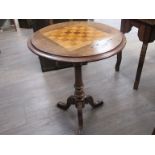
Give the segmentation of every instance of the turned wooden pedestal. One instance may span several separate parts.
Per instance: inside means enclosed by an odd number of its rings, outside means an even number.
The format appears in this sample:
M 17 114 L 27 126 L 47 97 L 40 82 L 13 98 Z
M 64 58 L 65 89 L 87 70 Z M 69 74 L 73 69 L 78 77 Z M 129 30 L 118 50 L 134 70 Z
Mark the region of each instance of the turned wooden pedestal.
M 83 127 L 83 123 L 82 108 L 84 108 L 85 104 L 89 104 L 94 108 L 101 106 L 103 103 L 103 101 L 97 101 L 99 102 L 95 103 L 93 97 L 88 95 L 85 95 L 84 88 L 84 86 L 82 78 L 82 67 L 81 63 L 76 63 L 75 65 L 74 63 L 75 77 L 75 86 L 74 84 L 75 90 L 74 95 L 73 95 L 69 97 L 68 96 L 67 102 L 66 104 L 61 102 L 58 103 L 57 106 L 62 109 L 65 110 L 67 110 L 72 104 L 76 106 L 77 110 L 78 118 L 79 129 L 80 131 Z

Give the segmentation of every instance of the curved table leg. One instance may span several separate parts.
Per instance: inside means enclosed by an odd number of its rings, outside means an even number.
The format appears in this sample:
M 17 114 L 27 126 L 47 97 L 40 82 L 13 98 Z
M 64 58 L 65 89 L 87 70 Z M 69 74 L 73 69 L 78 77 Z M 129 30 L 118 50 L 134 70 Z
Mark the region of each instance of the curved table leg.
M 76 101 L 74 96 L 73 95 L 71 96 L 67 99 L 67 103 L 66 104 L 62 102 L 58 102 L 57 104 L 57 108 L 58 107 L 63 110 L 67 110 L 73 103 L 74 105 Z
M 94 108 L 96 108 L 104 104 L 104 102 L 103 101 L 99 101 L 95 102 L 94 101 L 93 97 L 88 95 L 87 97 L 86 95 L 85 102 L 85 103 L 89 104 Z

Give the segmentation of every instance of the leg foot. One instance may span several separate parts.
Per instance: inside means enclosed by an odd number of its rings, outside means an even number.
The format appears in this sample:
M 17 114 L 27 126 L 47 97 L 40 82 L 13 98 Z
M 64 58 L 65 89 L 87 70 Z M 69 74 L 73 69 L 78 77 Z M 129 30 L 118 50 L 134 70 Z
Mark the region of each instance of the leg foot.
M 135 81 L 134 84 L 133 89 L 137 90 L 139 85 L 139 81 Z
M 92 96 L 86 96 L 85 101 L 85 103 L 89 104 L 94 108 L 96 108 L 104 104 L 104 103 L 105 102 L 101 101 L 94 102 L 94 100 Z
M 62 102 L 58 102 L 57 105 L 57 107 L 63 110 L 67 110 L 72 104 L 75 104 L 75 97 L 74 96 L 70 96 L 67 100 L 67 103 L 66 104 Z

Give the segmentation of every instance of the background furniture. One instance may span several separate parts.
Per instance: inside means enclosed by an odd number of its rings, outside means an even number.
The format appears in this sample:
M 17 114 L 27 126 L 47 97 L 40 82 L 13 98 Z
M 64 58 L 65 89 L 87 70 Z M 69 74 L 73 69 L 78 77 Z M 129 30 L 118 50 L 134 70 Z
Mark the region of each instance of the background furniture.
M 148 43 L 150 43 L 154 41 L 155 39 L 155 20 L 149 19 L 122 19 L 121 22 L 121 32 L 126 33 L 130 32 L 131 28 L 134 26 L 138 28 L 138 35 L 140 42 L 141 40 L 143 44 L 142 45 L 139 61 L 137 71 L 133 89 L 138 89 L 139 84 L 142 70 L 145 59 L 146 51 L 147 51 Z M 116 71 L 119 71 L 121 61 L 122 57 L 122 53 L 121 52 L 117 54 L 117 60 L 116 65 L 115 67 Z
M 17 31 L 17 27 L 15 19 L 10 19 L 9 18 L 10 24 L 9 25 L 14 27 L 15 31 Z M 0 32 L 3 32 L 3 28 L 2 28 L 4 23 L 9 19 L 1 19 L 0 20 Z M 0 49 L 0 53 L 1 55 L 1 51 Z
M 18 19 L 19 27 L 22 28 L 32 28 L 32 20 L 30 19 Z
M 4 32 L 2 31 L 5 30 L 10 30 L 12 26 L 15 30 L 16 32 L 17 30 L 16 20 L 14 19 L 0 19 L 0 31 Z
M 66 22 L 64 23 L 52 25 L 40 30 L 40 32 L 36 32 L 33 36 L 28 42 L 28 46 L 30 50 L 36 54 L 49 59 L 59 61 L 69 62 L 74 65 L 75 77 L 75 86 L 74 84 L 75 90 L 74 95 L 68 97 L 66 105 L 61 102 L 60 101 L 57 105 L 60 109 L 67 110 L 73 103 L 76 107 L 78 116 L 79 132 L 83 127 L 83 117 L 82 110 L 86 104 L 90 104 L 94 108 L 95 108 L 103 104 L 103 101 L 98 101 L 100 102 L 95 103 L 92 96 L 86 95 L 84 91 L 84 86 L 82 78 L 82 63 L 87 62 L 97 61 L 108 58 L 116 54 L 121 51 L 124 47 L 126 42 L 124 35 L 117 30 L 113 28 L 106 25 L 93 22 L 78 22 Z

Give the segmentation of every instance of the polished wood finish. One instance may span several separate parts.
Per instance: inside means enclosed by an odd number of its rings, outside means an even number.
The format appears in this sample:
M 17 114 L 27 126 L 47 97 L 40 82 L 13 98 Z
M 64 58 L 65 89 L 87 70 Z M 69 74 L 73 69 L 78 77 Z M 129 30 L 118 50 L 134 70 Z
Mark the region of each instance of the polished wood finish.
M 67 23 L 62 23 L 49 26 L 38 31 L 34 34 L 33 38 L 29 40 L 28 45 L 32 51 L 33 52 L 38 55 L 51 59 L 59 61 L 70 62 L 88 62 L 95 61 L 103 59 L 105 59 L 114 55 L 120 51 L 125 45 L 126 41 L 124 36 L 117 30 L 113 28 L 103 24 L 91 22 L 65 22 Z M 104 38 L 99 40 L 96 40 L 88 45 L 73 51 L 69 51 L 52 41 L 45 37 L 44 37 L 42 33 L 50 31 L 54 29 L 62 28 L 63 27 L 73 25 L 78 23 L 86 23 L 90 26 L 94 27 L 99 30 L 109 34 L 109 37 Z
M 86 60 L 93 61 L 89 59 L 91 58 L 90 57 L 98 56 L 99 54 L 103 54 L 109 52 L 108 55 L 109 57 L 109 54 L 114 55 L 113 50 L 117 51 L 117 50 L 120 46 L 117 45 L 122 44 L 121 46 L 123 46 L 124 40 L 125 40 L 123 36 L 119 31 L 115 29 L 99 23 L 89 22 L 65 22 L 67 23 L 62 23 L 49 26 L 40 30 L 41 31 L 36 32 L 31 40 L 33 46 L 40 51 L 44 51 L 45 53 L 52 54 L 52 55 L 58 57 L 56 56 L 64 57 L 64 59 L 63 60 L 68 62 L 70 60 L 66 60 L 66 58 L 78 58 L 82 59 L 80 61 L 81 63 L 83 58 L 85 58 L 83 61 L 88 61 Z M 99 30 L 97 31 L 103 31 L 103 33 L 107 33 L 109 35 L 108 36 L 92 41 L 86 46 L 80 48 L 76 50 L 73 50 L 71 51 L 61 46 L 59 46 L 53 41 L 46 37 L 44 37 L 44 33 L 50 32 L 53 30 L 59 29 L 65 27 L 75 25 L 75 26 L 78 24 L 86 24 L 91 27 L 97 29 Z M 80 42 L 85 42 L 86 38 L 87 37 L 83 37 L 84 41 L 83 40 Z M 87 56 L 88 57 L 90 58 L 87 59 Z M 105 59 L 107 57 L 106 55 Z M 60 61 L 62 61 L 61 58 Z
M 85 62 L 97 61 L 103 59 L 110 57 L 116 54 L 121 51 L 124 47 L 126 42 L 124 35 L 117 30 L 113 28 L 106 25 L 92 22 L 67 22 L 59 24 L 53 25 L 42 29 L 35 33 L 31 39 L 29 39 L 28 44 L 29 49 L 36 54 L 54 60 L 62 61 L 67 62 L 71 62 L 74 64 L 75 76 L 75 91 L 74 95 L 69 97 L 66 104 L 62 104 L 60 101 L 57 105 L 60 109 L 67 110 L 71 104 L 75 104 L 77 111 L 78 116 L 79 132 L 83 127 L 83 118 L 82 109 L 85 104 L 90 104 L 94 108 L 101 106 L 103 104 L 103 100 L 96 103 L 94 102 L 93 97 L 85 95 L 83 82 L 82 77 L 82 63 Z M 63 29 L 67 27 L 67 31 L 72 31 L 74 26 L 76 28 L 76 32 L 79 26 L 79 31 L 81 26 L 84 26 L 85 30 L 85 35 L 82 40 L 78 33 L 74 33 L 74 39 L 68 41 L 70 47 L 74 41 L 80 38 L 79 48 L 76 44 L 76 48 L 67 48 L 61 43 L 56 40 L 59 39 L 54 36 L 54 38 L 50 36 L 54 34 L 51 32 L 56 31 L 56 35 Z M 93 33 L 99 33 L 99 37 L 95 37 L 93 40 L 91 36 L 91 41 L 84 46 L 81 46 L 81 42 L 85 43 L 88 37 L 90 29 L 93 29 Z M 65 36 L 64 44 L 66 40 L 70 36 Z M 45 35 L 45 33 L 50 33 L 50 35 Z M 65 35 L 70 35 L 70 33 L 66 33 Z
M 108 52 L 102 53 L 104 54 L 99 54 L 94 56 L 80 57 L 66 57 L 54 55 L 40 51 L 40 50 L 35 48 L 31 43 L 31 40 L 29 39 L 27 44 L 28 44 L 29 49 L 34 53 L 41 56 L 46 58 L 55 60 L 65 62 L 69 62 L 73 63 L 77 62 L 75 63 L 82 62 L 90 62 L 97 61 L 111 57 L 115 55 L 120 51 L 121 51 L 124 46 L 125 46 L 126 42 L 126 40 L 124 36 L 123 39 L 120 45 Z
M 150 43 L 154 41 L 155 39 L 155 20 L 153 19 L 125 19 L 121 20 L 121 32 L 126 33 L 130 32 L 133 26 L 138 28 L 138 34 L 139 40 L 143 42 L 143 43 L 139 60 L 137 71 L 133 88 L 137 90 L 139 85 L 141 75 L 143 67 L 144 61 L 145 61 L 145 57 L 148 45 L 148 43 Z M 122 53 L 118 53 L 120 54 L 117 54 L 117 60 L 115 68 L 117 72 L 119 69 L 122 57 Z

